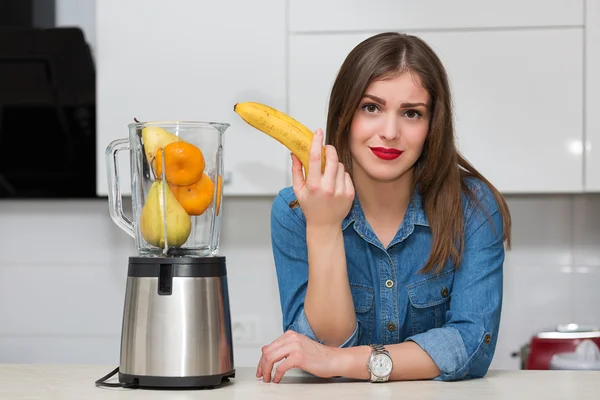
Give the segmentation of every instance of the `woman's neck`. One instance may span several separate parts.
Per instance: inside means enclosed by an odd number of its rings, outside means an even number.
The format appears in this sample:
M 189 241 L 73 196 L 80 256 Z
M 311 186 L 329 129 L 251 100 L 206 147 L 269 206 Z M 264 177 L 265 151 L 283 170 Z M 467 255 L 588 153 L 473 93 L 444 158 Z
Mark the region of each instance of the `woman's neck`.
M 391 182 L 378 182 L 373 180 L 369 177 L 360 169 L 353 170 L 353 179 L 354 187 L 364 213 L 368 220 L 379 221 L 401 222 L 407 209 L 412 197 L 413 181 L 413 169 L 409 170 L 398 179 Z

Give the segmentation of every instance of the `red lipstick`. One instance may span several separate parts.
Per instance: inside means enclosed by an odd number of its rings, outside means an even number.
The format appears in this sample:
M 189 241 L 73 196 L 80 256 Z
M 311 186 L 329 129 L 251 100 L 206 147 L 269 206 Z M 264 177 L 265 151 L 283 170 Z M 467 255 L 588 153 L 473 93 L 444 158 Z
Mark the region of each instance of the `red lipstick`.
M 371 149 L 374 155 L 381 159 L 386 160 L 393 160 L 399 157 L 403 152 L 399 150 L 391 148 L 377 147 L 372 147 L 369 149 Z

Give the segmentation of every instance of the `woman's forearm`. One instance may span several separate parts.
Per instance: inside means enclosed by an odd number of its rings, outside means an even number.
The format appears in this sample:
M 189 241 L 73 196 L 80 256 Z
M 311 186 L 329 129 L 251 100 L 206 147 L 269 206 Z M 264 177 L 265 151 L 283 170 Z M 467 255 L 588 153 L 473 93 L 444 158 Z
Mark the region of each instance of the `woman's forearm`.
M 390 381 L 405 380 L 422 380 L 435 378 L 440 374 L 440 370 L 431 358 L 418 344 L 409 341 L 401 343 L 385 346 L 392 358 L 393 366 L 389 379 Z M 337 375 L 353 379 L 357 379 L 366 380 L 370 378 L 367 365 L 371 352 L 371 346 L 357 346 L 349 348 L 336 349 L 339 353 L 337 358 L 339 361 L 336 369 L 340 370 Z
M 307 226 L 307 241 L 309 270 L 307 291 L 304 306 L 304 311 L 313 331 L 318 339 L 322 340 L 325 345 L 332 346 L 340 346 L 353 332 L 356 325 L 356 318 L 348 279 L 343 234 L 341 227 L 315 227 Z

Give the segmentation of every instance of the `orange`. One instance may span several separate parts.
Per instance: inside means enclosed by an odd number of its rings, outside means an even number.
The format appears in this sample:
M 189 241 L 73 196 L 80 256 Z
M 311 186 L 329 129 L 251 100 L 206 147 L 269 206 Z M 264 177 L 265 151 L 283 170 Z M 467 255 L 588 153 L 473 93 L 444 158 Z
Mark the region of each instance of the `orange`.
M 159 146 L 156 150 L 154 165 L 155 168 L 156 178 L 158 180 L 162 179 L 162 157 L 163 151 L 162 153 L 163 148 Z
M 217 191 L 216 210 L 216 216 L 220 215 L 219 214 L 221 202 L 222 185 L 222 181 L 221 176 L 218 176 L 217 182 Z
M 205 166 L 205 159 L 200 149 L 192 144 L 184 142 L 173 142 L 164 147 L 164 153 L 165 175 L 168 183 L 179 186 L 188 186 L 198 182 L 201 180 Z M 156 152 L 156 178 L 160 179 L 162 175 L 162 154 L 160 146 Z
M 212 202 L 214 194 L 214 185 L 208 174 L 203 174 L 202 178 L 197 182 L 187 186 L 177 186 L 170 183 L 170 187 L 176 199 L 189 215 L 201 215 L 206 211 Z

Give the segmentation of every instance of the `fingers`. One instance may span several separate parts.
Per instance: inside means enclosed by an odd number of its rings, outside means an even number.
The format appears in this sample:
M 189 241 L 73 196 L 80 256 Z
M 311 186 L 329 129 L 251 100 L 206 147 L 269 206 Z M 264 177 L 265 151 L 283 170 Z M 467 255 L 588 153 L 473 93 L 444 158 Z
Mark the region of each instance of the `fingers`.
M 335 190 L 336 176 L 339 165 L 336 149 L 330 145 L 325 146 L 326 161 L 325 170 L 321 179 L 321 187 L 325 193 L 330 195 L 334 194 Z
M 344 193 L 346 183 L 344 166 L 339 161 L 336 149 L 330 145 L 324 146 L 325 152 L 325 169 L 321 175 L 321 164 L 323 144 L 322 140 L 323 134 L 322 130 L 318 129 L 314 134 L 309 155 L 309 170 L 306 179 L 304 179 L 300 162 L 296 157 L 292 155 L 293 165 L 293 174 L 292 179 L 293 183 L 293 187 L 297 197 L 300 190 L 306 186 L 310 192 L 320 192 L 329 195 L 341 194 Z
M 256 376 L 258 378 L 262 377 L 264 382 L 268 382 L 271 378 L 271 374 L 274 362 L 280 361 L 273 359 L 273 354 L 285 344 L 288 339 L 290 335 L 286 332 L 268 345 L 263 346 L 261 350 L 262 354 L 258 364 Z
M 345 184 L 345 190 L 349 197 L 354 197 L 355 193 L 355 192 L 352 180 L 348 172 L 345 172 L 344 176 Z
M 273 368 L 274 364 L 282 360 L 290 354 L 286 351 L 288 346 L 284 345 L 275 349 L 273 349 L 264 352 L 261 358 L 261 362 L 260 366 L 262 373 L 263 382 L 267 383 L 271 380 Z
M 262 355 L 257 368 L 256 378 L 263 378 L 263 382 L 270 382 L 274 364 L 285 359 L 290 358 L 292 352 L 299 348 L 298 339 L 300 335 L 292 331 L 287 331 L 286 333 L 278 338 L 269 345 L 263 346 L 262 351 Z M 286 367 L 289 363 L 285 363 L 278 379 L 280 380 L 284 373 L 294 366 Z M 281 369 L 278 365 L 277 370 Z
M 321 174 L 321 162 L 323 139 L 323 132 L 321 129 L 317 129 L 317 130 L 313 136 L 311 147 L 309 154 L 309 169 L 306 181 L 310 189 L 310 185 L 315 185 L 320 182 Z
M 282 377 L 285 372 L 297 365 L 297 361 L 300 357 L 300 348 L 299 344 L 293 341 L 288 341 L 282 346 L 271 350 L 264 354 L 264 358 L 263 365 L 260 367 L 264 370 L 263 377 L 263 382 L 269 382 L 272 378 L 272 373 L 274 364 L 280 362 L 276 368 L 276 376 L 278 375 L 277 383 Z
M 276 366 L 275 373 L 273 377 L 273 382 L 275 383 L 279 383 L 283 377 L 286 372 L 295 367 L 296 367 L 296 361 L 294 356 L 289 356 L 291 357 L 286 358 L 280 363 Z
M 292 186 L 297 198 L 300 191 L 304 186 L 305 182 L 304 175 L 302 169 L 302 165 L 299 159 L 295 155 L 291 154 L 292 160 Z
M 335 194 L 338 195 L 343 195 L 345 192 L 345 168 L 343 164 L 342 163 L 338 163 L 337 174 L 336 172 L 335 189 Z

